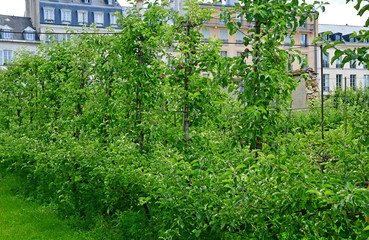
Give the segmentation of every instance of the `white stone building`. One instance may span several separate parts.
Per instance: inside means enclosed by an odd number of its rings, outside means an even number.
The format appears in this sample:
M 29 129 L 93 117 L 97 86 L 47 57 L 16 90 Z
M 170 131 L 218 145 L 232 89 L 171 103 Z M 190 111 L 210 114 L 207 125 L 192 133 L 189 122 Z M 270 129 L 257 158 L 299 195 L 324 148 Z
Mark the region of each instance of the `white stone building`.
M 22 49 L 27 50 L 33 52 L 37 51 L 37 48 L 40 42 L 39 37 L 36 31 L 31 22 L 31 19 L 26 17 L 20 17 L 14 16 L 0 15 L 0 68 L 5 68 L 6 65 L 10 64 L 16 50 L 20 51 Z
M 331 64 L 331 60 L 334 55 L 334 49 L 329 49 L 327 55 L 323 55 L 323 85 L 324 95 L 327 95 L 333 92 L 338 88 L 343 88 L 345 85 L 345 78 L 346 80 L 346 87 L 354 89 L 366 87 L 369 87 L 369 72 L 367 64 L 360 64 L 355 61 L 341 65 L 342 57 Z M 362 30 L 369 30 L 368 28 L 358 26 L 340 25 L 319 24 L 319 33 L 323 35 L 324 32 L 333 32 L 325 37 L 326 39 L 332 41 L 343 41 L 346 43 L 337 45 L 336 47 L 343 50 L 346 49 L 362 47 L 369 47 L 369 41 L 367 40 L 362 41 L 358 37 L 351 38 L 352 33 Z M 319 75 L 319 87 L 320 85 L 321 73 L 320 48 L 318 48 L 317 55 L 317 64 L 318 68 L 317 71 Z

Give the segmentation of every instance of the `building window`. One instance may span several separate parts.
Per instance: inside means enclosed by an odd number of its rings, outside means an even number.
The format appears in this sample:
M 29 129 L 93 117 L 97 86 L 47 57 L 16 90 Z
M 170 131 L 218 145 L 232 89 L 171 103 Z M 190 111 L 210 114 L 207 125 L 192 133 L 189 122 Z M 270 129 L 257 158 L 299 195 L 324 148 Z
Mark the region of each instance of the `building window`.
M 287 65 L 286 70 L 288 71 L 292 70 L 292 55 L 289 54 L 287 61 Z
M 342 74 L 337 74 L 336 77 L 336 89 L 338 89 L 342 88 Z
M 61 9 L 61 20 L 63 24 L 67 24 L 71 23 L 71 10 L 67 9 Z
M 306 54 L 302 54 L 301 59 L 301 68 L 308 68 L 308 63 L 307 58 L 308 60 L 308 55 Z
M 104 24 L 104 13 L 102 12 L 94 12 L 94 21 L 96 24 L 96 26 L 103 26 Z
M 350 63 L 350 68 L 352 69 L 356 69 L 356 61 L 355 60 L 351 60 Z
M 10 62 L 13 56 L 13 51 L 11 50 L 0 50 L 0 65 L 5 65 L 9 62 Z
M 203 73 L 202 76 L 205 77 L 210 77 L 209 73 Z
M 242 52 L 237 52 L 237 57 L 242 57 Z
M 225 25 L 225 19 L 226 13 L 221 10 L 220 11 L 220 25 Z
M 113 0 L 108 0 L 108 5 L 113 5 Z
M 236 43 L 238 44 L 242 44 L 243 43 L 244 33 L 240 31 L 237 31 L 236 34 Z
M 364 75 L 364 88 L 368 88 L 369 86 L 369 75 Z
M 336 61 L 336 68 L 343 68 L 342 63 L 342 56 L 340 56 Z
M 368 67 L 366 63 L 363 64 L 363 69 L 368 69 Z
M 323 91 L 329 91 L 329 75 L 327 74 L 323 74 Z
M 50 22 L 50 23 L 54 22 L 54 9 L 52 8 L 44 8 L 44 21 L 46 22 Z
M 323 68 L 329 68 L 329 57 L 328 52 L 327 54 L 323 54 Z
M 350 88 L 353 88 L 351 89 L 356 90 L 356 75 L 350 75 Z
M 301 34 L 301 46 L 303 47 L 307 47 L 308 45 L 308 39 L 307 34 Z
M 225 57 L 227 57 L 227 51 L 221 51 L 220 54 L 220 56 Z
M 240 23 L 242 27 L 242 13 L 238 12 L 236 14 L 236 22 Z
M 117 17 L 113 11 L 111 14 L 110 12 L 110 25 L 113 26 L 117 26 L 118 24 L 118 15 Z
M 45 41 L 48 42 L 52 42 L 56 40 L 57 39 L 55 34 L 46 34 L 46 38 Z
M 87 25 L 88 23 L 88 12 L 86 11 L 78 11 L 78 24 L 81 25 Z
M 83 3 L 91 3 L 91 0 L 82 0 Z
M 210 29 L 208 29 L 202 28 L 201 31 L 204 37 L 203 36 L 203 41 L 208 41 L 208 40 L 210 37 Z
M 306 28 L 306 22 L 307 24 L 306 19 L 303 24 L 302 26 L 301 24 L 301 28 Z
M 220 40 L 224 43 L 228 43 L 228 30 L 226 29 L 221 29 L 220 32 Z
M 28 41 L 34 41 L 35 39 L 35 33 L 29 32 L 24 32 L 24 39 Z
M 12 32 L 8 30 L 5 30 L 1 32 L 1 38 L 4 39 L 13 39 L 13 32 Z
M 291 46 L 291 36 L 290 35 L 286 35 L 285 38 L 285 46 Z

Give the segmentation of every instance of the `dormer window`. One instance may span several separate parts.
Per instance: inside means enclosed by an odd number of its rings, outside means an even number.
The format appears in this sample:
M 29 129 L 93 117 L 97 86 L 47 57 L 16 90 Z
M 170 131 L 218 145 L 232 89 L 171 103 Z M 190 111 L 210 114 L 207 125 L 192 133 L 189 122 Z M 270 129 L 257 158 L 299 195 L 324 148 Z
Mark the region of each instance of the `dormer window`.
M 104 24 L 104 13 L 102 12 L 94 12 L 94 21 L 97 27 L 98 26 L 103 26 Z
M 70 24 L 71 22 L 71 10 L 69 9 L 61 9 L 61 18 L 62 24 Z
M 52 8 L 44 8 L 44 21 L 47 22 L 51 23 L 54 22 L 54 9 Z
M 113 0 L 108 0 L 108 5 L 113 5 Z
M 12 28 L 6 25 L 2 27 L 1 30 L 1 39 L 13 39 L 13 31 L 12 33 L 13 29 Z
M 24 39 L 28 41 L 35 41 L 35 34 L 36 30 L 32 29 L 34 28 L 28 27 L 24 30 Z

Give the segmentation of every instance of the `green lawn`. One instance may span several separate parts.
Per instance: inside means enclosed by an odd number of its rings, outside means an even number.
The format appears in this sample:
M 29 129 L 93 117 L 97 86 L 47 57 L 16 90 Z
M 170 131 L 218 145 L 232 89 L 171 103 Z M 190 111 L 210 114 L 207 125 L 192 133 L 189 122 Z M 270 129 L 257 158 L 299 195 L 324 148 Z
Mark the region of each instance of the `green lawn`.
M 51 240 L 58 239 L 56 240 L 93 239 L 88 237 L 86 232 L 75 230 L 68 226 L 66 221 L 59 219 L 56 214 L 50 208 L 38 205 L 37 203 L 27 201 L 16 195 L 14 190 L 21 184 L 17 178 L 13 176 L 7 176 L 5 177 L 0 175 L 0 239 L 3 240 Z

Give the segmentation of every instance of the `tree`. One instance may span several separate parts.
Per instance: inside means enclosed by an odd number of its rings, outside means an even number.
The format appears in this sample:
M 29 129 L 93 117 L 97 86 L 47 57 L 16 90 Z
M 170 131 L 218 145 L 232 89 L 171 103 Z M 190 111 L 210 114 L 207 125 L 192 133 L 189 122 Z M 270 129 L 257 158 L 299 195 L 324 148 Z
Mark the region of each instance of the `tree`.
M 246 48 L 240 57 L 235 58 L 231 68 L 232 76 L 235 80 L 231 90 L 237 89 L 241 87 L 245 90 L 238 93 L 238 99 L 242 104 L 243 108 L 243 112 L 240 129 L 242 137 L 249 141 L 252 149 L 262 149 L 262 144 L 265 139 L 265 135 L 273 129 L 273 125 L 281 112 L 286 106 L 288 100 L 291 100 L 290 95 L 291 91 L 295 88 L 297 83 L 290 73 L 286 71 L 286 64 L 290 55 L 294 58 L 301 59 L 297 51 L 291 51 L 282 49 L 282 44 L 286 36 L 293 35 L 298 27 L 304 25 L 307 18 L 312 19 L 314 12 L 314 5 L 295 0 L 291 1 L 287 0 L 274 1 L 260 0 L 246 1 L 248 0 L 242 0 L 235 4 L 235 8 L 228 10 L 228 13 L 223 17 L 226 21 L 231 34 L 241 31 L 242 23 L 237 21 L 233 21 L 234 17 L 245 19 L 247 22 L 254 23 L 254 28 L 244 33 L 243 42 Z

